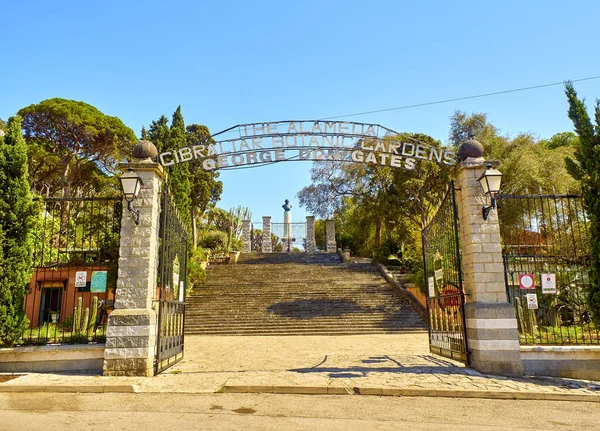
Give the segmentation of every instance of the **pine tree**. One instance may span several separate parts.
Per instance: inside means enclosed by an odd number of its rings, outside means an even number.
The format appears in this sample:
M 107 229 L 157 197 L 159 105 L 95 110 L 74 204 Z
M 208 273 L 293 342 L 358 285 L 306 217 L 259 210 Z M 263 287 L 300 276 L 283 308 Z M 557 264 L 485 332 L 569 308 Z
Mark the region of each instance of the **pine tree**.
M 596 325 L 600 325 L 600 100 L 596 101 L 594 115 L 596 124 L 594 125 L 588 113 L 583 100 L 579 100 L 571 82 L 567 82 L 565 91 L 569 104 L 568 114 L 574 125 L 575 131 L 579 137 L 574 160 L 568 157 L 566 159 L 567 169 L 572 176 L 581 182 L 583 199 L 589 221 L 590 230 L 591 264 L 589 286 L 586 293 L 588 305 Z
M 32 267 L 32 234 L 37 215 L 37 206 L 33 203 L 28 181 L 27 147 L 21 132 L 21 121 L 19 117 L 13 117 L 9 119 L 5 136 L 0 137 L 0 344 L 11 345 L 19 339 L 28 325 L 23 306 L 26 286 L 30 279 Z

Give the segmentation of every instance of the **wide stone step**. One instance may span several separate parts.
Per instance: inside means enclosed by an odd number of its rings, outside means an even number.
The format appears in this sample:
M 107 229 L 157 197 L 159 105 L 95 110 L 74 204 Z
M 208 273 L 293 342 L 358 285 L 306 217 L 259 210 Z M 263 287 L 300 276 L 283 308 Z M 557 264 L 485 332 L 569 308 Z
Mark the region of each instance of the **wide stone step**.
M 285 335 L 289 336 L 296 335 L 318 335 L 327 336 L 380 334 L 407 333 L 421 333 L 427 331 L 417 328 L 396 328 L 392 329 L 368 328 L 356 329 L 334 331 L 325 329 L 305 330 L 273 330 L 269 331 L 261 330 L 235 330 L 213 331 L 186 331 L 186 335 L 210 335 L 233 336 L 281 336 Z
M 197 285 L 187 299 L 185 326 L 187 334 L 244 335 L 337 335 L 391 333 L 426 330 L 425 324 L 400 292 L 391 286 L 383 279 L 374 265 L 368 263 L 354 264 L 342 264 L 336 254 L 275 253 L 271 254 L 249 254 L 241 255 L 237 265 L 215 265 L 208 268 L 206 281 Z

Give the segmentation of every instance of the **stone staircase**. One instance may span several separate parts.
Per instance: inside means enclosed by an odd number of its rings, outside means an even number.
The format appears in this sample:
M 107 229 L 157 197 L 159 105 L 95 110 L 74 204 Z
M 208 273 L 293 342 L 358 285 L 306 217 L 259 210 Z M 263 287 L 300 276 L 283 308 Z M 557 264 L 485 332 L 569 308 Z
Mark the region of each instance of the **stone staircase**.
M 342 264 L 337 254 L 313 253 L 282 253 L 262 254 L 252 253 L 241 255 L 237 265 L 213 265 L 208 268 L 206 282 L 196 286 L 187 299 L 185 334 L 222 335 L 338 335 L 388 333 L 426 330 L 426 325 L 400 292 L 389 285 L 371 263 Z

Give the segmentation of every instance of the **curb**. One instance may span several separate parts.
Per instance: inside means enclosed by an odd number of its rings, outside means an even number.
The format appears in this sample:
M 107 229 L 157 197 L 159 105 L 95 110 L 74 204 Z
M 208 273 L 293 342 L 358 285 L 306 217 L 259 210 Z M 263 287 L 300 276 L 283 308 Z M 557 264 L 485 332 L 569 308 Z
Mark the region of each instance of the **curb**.
M 534 391 L 530 392 L 502 391 L 477 390 L 404 388 L 344 387 L 316 386 L 281 386 L 259 385 L 225 385 L 217 392 L 226 393 L 258 393 L 281 394 L 312 395 L 360 395 L 430 397 L 467 398 L 530 400 L 563 401 L 600 402 L 600 394 L 563 393 Z
M 0 385 L 0 393 L 33 393 L 37 392 L 54 393 L 137 393 L 138 391 L 134 385 L 123 384 L 115 385 L 57 385 L 41 384 L 43 385 L 26 384 L 20 385 L 15 384 L 11 385 Z

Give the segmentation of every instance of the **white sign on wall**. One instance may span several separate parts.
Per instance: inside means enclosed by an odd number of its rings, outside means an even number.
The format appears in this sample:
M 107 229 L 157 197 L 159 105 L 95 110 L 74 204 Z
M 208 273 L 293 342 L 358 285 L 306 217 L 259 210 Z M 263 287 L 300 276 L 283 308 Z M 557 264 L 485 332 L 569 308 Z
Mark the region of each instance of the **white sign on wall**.
M 555 294 L 557 293 L 556 284 L 556 274 L 541 274 L 542 289 L 542 293 L 545 294 Z
M 85 271 L 78 271 L 76 272 L 75 281 L 75 287 L 85 287 L 87 282 L 87 272 Z

